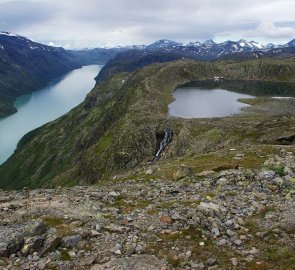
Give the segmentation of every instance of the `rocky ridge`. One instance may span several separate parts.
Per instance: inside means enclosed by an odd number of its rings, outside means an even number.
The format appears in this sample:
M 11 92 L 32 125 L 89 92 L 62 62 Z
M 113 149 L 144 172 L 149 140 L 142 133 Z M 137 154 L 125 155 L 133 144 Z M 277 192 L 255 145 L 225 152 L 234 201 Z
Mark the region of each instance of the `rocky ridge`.
M 278 147 L 277 152 L 266 157 L 261 167 L 254 169 L 246 167 L 218 168 L 196 174 L 191 160 L 172 167 L 171 177 L 159 177 L 165 170 L 162 163 L 139 168 L 126 174 L 118 175 L 97 186 L 79 186 L 71 188 L 44 189 L 30 190 L 26 188 L 18 191 L 0 191 L 0 269 L 90 269 L 94 270 L 113 269 L 150 269 L 211 269 L 294 269 L 295 263 L 295 234 L 294 201 L 295 169 L 294 146 Z M 244 158 L 244 153 L 236 149 L 232 149 L 235 154 L 233 159 L 237 161 Z

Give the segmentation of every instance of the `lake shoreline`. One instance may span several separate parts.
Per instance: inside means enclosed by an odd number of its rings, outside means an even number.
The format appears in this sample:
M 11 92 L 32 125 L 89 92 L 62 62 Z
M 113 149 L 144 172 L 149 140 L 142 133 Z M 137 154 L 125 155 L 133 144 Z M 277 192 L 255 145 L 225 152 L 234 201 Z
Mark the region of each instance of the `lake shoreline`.
M 30 94 L 22 95 L 15 100 L 14 105 L 17 108 L 18 112 L 3 118 L 0 118 L 0 165 L 4 163 L 14 151 L 20 139 L 27 133 L 47 123 L 56 119 L 69 111 L 83 101 L 87 95 L 95 85 L 95 77 L 99 72 L 102 66 L 95 65 L 91 65 L 76 69 L 52 81 L 44 87 Z

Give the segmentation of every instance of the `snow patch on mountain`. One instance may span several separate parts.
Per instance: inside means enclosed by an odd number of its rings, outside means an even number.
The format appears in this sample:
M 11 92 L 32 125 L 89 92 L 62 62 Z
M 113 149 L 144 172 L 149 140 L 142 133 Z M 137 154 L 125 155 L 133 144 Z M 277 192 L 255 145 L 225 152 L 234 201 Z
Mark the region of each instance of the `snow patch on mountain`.
M 0 31 L 0 35 L 10 36 L 11 37 L 20 37 L 20 36 L 14 33 L 2 31 Z

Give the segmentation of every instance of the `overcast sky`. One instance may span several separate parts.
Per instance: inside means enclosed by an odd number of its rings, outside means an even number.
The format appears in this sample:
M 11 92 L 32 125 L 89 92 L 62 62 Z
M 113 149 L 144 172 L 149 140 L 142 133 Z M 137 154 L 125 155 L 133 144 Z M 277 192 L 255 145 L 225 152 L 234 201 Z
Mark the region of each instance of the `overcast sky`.
M 211 38 L 217 41 L 248 39 L 262 42 L 285 43 L 295 38 L 295 0 L 152 0 L 16 0 L 0 0 L 0 30 L 8 31 L 20 34 L 39 42 L 61 45 L 67 48 L 110 46 L 133 44 L 148 44 L 156 40 L 165 38 L 185 43 L 192 41 L 203 41 Z

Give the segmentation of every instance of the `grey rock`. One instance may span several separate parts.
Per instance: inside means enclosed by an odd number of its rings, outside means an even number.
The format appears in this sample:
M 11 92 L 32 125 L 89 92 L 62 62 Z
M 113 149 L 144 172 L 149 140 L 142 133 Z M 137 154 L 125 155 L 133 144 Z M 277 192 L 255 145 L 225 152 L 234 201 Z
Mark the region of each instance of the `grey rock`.
M 233 225 L 233 221 L 231 220 L 227 220 L 225 223 L 225 225 L 229 227 Z
M 218 185 L 222 186 L 228 184 L 229 182 L 226 178 L 222 177 L 223 178 L 220 178 L 217 182 Z
M 132 245 L 127 246 L 126 251 L 126 255 L 130 257 L 132 255 L 135 253 L 135 244 L 130 244 Z
M 39 255 L 42 256 L 43 256 L 48 253 L 54 251 L 56 249 L 57 249 L 61 242 L 61 238 L 54 234 L 49 234 L 45 240 L 43 244 L 43 248 L 39 251 Z
M 202 202 L 197 206 L 197 210 L 204 213 L 209 213 L 207 212 L 213 211 L 217 212 L 221 210 L 220 209 L 219 205 L 215 204 L 211 202 L 208 203 Z
M 263 171 L 258 174 L 259 179 L 267 181 L 271 181 L 273 180 L 275 176 L 275 172 L 273 171 Z
M 191 268 L 194 270 L 201 270 L 205 269 L 205 266 L 203 262 L 199 263 L 191 263 Z
M 192 175 L 192 169 L 190 167 L 183 165 L 179 167 L 173 174 L 173 179 L 176 181 Z
M 16 234 L 12 234 L 9 236 L 4 238 L 2 234 L 0 238 L 0 257 L 8 257 L 12 254 L 17 252 L 20 251 L 24 243 L 24 238 L 22 235 Z
M 206 265 L 211 266 L 215 265 L 217 261 L 217 259 L 213 257 L 208 259 L 205 261 L 205 263 Z
M 28 255 L 40 250 L 40 249 L 42 246 L 45 239 L 45 237 L 43 236 L 36 236 L 34 237 L 26 238 L 25 241 L 24 245 L 21 250 L 21 252 L 23 256 L 28 256 Z
M 110 252 L 115 253 L 113 254 L 118 254 L 118 255 L 122 253 L 122 245 L 118 243 L 111 249 L 110 248 Z
M 135 250 L 136 254 L 142 254 L 143 252 L 143 247 L 140 245 L 138 245 Z
M 36 221 L 34 222 L 28 223 L 26 226 L 24 233 L 25 236 L 30 237 L 41 235 L 45 233 L 46 231 L 46 225 L 41 221 Z
M 249 252 L 252 256 L 253 255 L 259 254 L 259 250 L 257 248 L 253 247 L 252 248 Z
M 217 243 L 219 246 L 223 246 L 227 244 L 227 240 L 226 239 L 222 239 Z
M 73 248 L 77 246 L 80 241 L 82 241 L 82 237 L 79 235 L 73 235 L 71 236 L 67 236 L 62 238 L 61 242 L 61 246 L 64 247 L 69 248 Z
M 234 267 L 238 266 L 238 262 L 237 258 L 232 258 L 230 259 L 232 264 Z
M 76 257 L 76 253 L 73 251 L 69 251 L 68 253 L 71 258 L 75 258 Z
M 242 241 L 238 239 L 239 240 L 236 240 L 234 241 L 235 245 L 240 246 L 242 243 Z
M 46 266 L 46 263 L 44 261 L 40 261 L 38 264 L 38 266 L 37 266 L 39 270 L 44 270 Z
M 212 233 L 214 237 L 218 237 L 220 234 L 219 229 L 218 228 L 214 228 L 211 230 L 211 234 Z
M 274 183 L 280 187 L 284 185 L 284 180 L 281 178 L 280 177 L 276 177 L 273 181 Z

